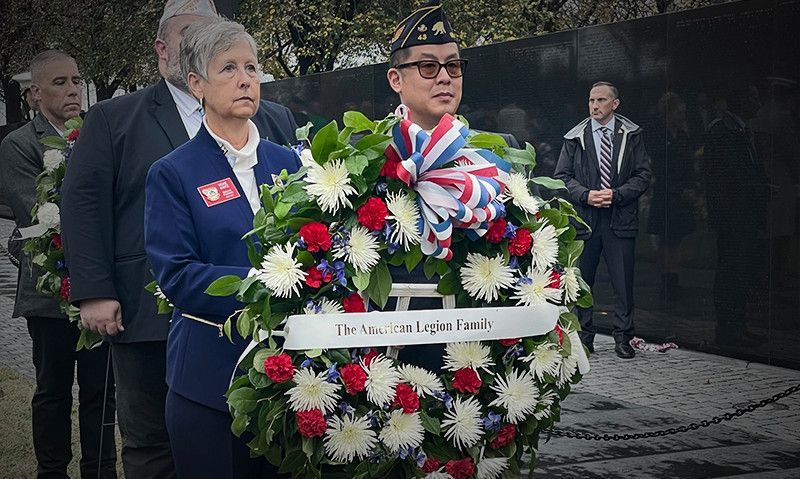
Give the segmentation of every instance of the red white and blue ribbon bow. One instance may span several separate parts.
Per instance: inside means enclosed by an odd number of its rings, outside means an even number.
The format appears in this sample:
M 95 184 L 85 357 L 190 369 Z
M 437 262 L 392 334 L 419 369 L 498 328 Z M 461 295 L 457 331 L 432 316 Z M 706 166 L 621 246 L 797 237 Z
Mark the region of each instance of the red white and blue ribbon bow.
M 505 188 L 505 179 L 511 168 L 510 164 L 489 150 L 464 148 L 469 129 L 451 115 L 445 114 L 430 135 L 406 117 L 393 127 L 392 140 L 386 151 L 387 160 L 397 162 L 397 176 L 418 193 L 417 201 L 421 215 L 419 230 L 422 238 L 421 249 L 425 255 L 447 260 L 452 257 L 451 240 L 453 227 L 467 229 L 466 233 L 473 239 L 483 236 L 488 229 L 488 223 L 504 215 L 504 205 L 496 200 Z

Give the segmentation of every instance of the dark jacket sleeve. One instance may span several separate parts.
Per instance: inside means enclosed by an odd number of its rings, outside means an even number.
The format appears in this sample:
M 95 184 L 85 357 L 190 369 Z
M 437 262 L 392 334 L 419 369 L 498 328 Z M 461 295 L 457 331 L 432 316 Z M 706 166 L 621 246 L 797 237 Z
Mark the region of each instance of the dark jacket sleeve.
M 569 199 L 573 204 L 580 205 L 586 205 L 589 191 L 589 188 L 583 185 L 576 179 L 575 168 L 575 157 L 581 154 L 578 150 L 578 142 L 573 140 L 567 140 L 563 144 L 554 174 L 554 177 L 563 181 L 566 185 Z
M 31 210 L 36 202 L 35 178 L 43 171 L 42 157 L 34 144 L 24 138 L 20 129 L 5 138 L 0 145 L 0 186 L 3 192 L 4 199 L 13 212 L 18 227 L 26 227 L 32 225 Z M 23 127 L 30 130 L 30 124 Z M 35 136 L 35 132 L 31 131 L 31 135 Z
M 224 297 L 210 296 L 204 292 L 213 281 L 225 275 L 235 275 L 246 279 L 250 267 L 215 265 L 201 261 L 201 240 L 197 236 L 191 212 L 184 194 L 179 172 L 168 162 L 162 160 L 155 163 L 149 170 L 145 192 L 145 247 L 156 278 L 163 292 L 177 308 L 189 312 L 220 317 L 226 317 L 244 305 L 232 296 Z
M 76 304 L 85 299 L 102 298 L 119 298 L 114 283 L 114 250 L 113 246 L 114 222 L 114 189 L 116 178 L 112 135 L 102 105 L 97 105 L 88 112 L 78 140 L 71 155 L 62 190 L 62 234 L 71 280 L 71 301 Z
M 640 134 L 636 134 L 630 138 L 631 158 L 634 162 L 633 170 L 628 180 L 623 184 L 614 189 L 612 204 L 622 206 L 632 203 L 637 200 L 650 186 L 652 174 L 650 158 L 646 151 Z

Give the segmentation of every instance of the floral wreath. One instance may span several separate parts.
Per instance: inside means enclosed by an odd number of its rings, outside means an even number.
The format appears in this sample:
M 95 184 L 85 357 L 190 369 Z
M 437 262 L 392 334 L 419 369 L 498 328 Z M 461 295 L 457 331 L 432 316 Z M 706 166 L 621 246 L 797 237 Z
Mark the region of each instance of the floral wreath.
M 61 310 L 71 321 L 76 322 L 81 330 L 76 349 L 90 348 L 102 340 L 98 334 L 82 328 L 78 308 L 70 303 L 70 277 L 62 246 L 60 220 L 61 188 L 73 147 L 79 136 L 83 121 L 79 116 L 65 122 L 65 130 L 61 136 L 46 136 L 39 141 L 49 148 L 43 152 L 43 171 L 36 177 L 36 202 L 31 212 L 35 222 L 32 226 L 19 229 L 23 239 L 27 240 L 22 250 L 30 255 L 32 263 L 43 271 L 37 280 L 36 289 L 38 293 L 57 299 Z
M 539 434 L 560 417 L 560 402 L 580 378 L 579 361 L 586 356 L 577 336 L 578 320 L 568 309 L 576 304 L 589 306 L 593 299 L 575 264 L 583 248 L 569 219 L 580 221 L 570 203 L 559 199 L 545 201 L 530 194 L 532 182 L 549 189 L 564 188 L 558 180 L 528 177 L 535 164 L 535 152 L 529 143 L 524 150 L 509 148 L 499 135 L 469 131 L 465 120 L 446 115 L 430 135 L 400 112 L 375 122 L 356 112 L 345 112 L 342 131 L 334 120 L 316 133 L 308 148 L 298 148 L 303 166 L 297 173 L 275 175 L 273 185 L 261 185 L 262 209 L 255 214 L 254 229 L 246 235 L 249 257 L 257 273 L 245 279 L 227 275 L 213 282 L 205 293 L 218 296 L 234 295 L 246 305 L 225 322 L 224 329 L 230 338 L 232 325 L 242 336 L 256 339 L 239 366 L 247 373 L 234 379 L 227 394 L 236 436 L 248 432 L 251 454 L 262 456 L 293 477 L 317 477 L 337 470 L 356 478 L 389 477 L 470 478 L 487 479 L 520 474 L 523 454 L 536 455 Z M 438 274 L 438 293 L 455 296 L 458 308 L 551 304 L 561 307 L 556 328 L 542 336 L 446 344 L 442 375 L 398 361 L 369 348 L 292 351 L 282 349 L 275 339 L 288 315 L 299 314 L 329 314 L 362 312 L 385 307 L 392 285 L 389 265 L 414 269 L 420 264 L 428 280 Z M 298 130 L 298 138 L 307 142 L 310 125 Z

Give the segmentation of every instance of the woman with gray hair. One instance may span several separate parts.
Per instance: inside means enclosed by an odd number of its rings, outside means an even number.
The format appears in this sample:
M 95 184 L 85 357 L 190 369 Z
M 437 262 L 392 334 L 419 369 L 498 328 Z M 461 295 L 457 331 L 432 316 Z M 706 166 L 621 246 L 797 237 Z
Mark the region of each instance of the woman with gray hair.
M 271 177 L 284 169 L 294 173 L 300 166 L 299 159 L 291 150 L 259 138 L 258 130 L 251 120 L 259 105 L 259 72 L 255 42 L 242 26 L 232 21 L 216 18 L 199 21 L 188 28 L 181 45 L 181 68 L 191 92 L 202 104 L 204 111 L 203 125 L 193 139 L 152 165 L 146 182 L 145 239 L 147 254 L 161 289 L 175 306 L 167 346 L 167 382 L 166 421 L 178 476 L 188 478 L 276 477 L 275 471 L 263 460 L 250 459 L 246 441 L 231 434 L 231 419 L 225 397 L 236 362 L 248 343 L 232 328 L 233 342 L 223 336 L 223 323 L 243 304 L 232 298 L 213 297 L 204 293 L 212 281 L 226 274 L 246 278 L 251 270 L 245 243 L 239 239 L 252 228 L 254 215 L 261 207 L 258 184 L 271 183 Z

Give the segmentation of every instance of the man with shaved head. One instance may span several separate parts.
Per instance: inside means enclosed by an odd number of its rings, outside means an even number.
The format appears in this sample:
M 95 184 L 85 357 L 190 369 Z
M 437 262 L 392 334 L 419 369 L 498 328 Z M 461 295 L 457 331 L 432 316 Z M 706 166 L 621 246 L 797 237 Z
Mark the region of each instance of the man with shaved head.
M 80 331 L 60 310 L 58 302 L 36 292 L 36 282 L 42 272 L 33 265 L 30 257 L 22 257 L 20 263 L 13 317 L 25 316 L 32 343 L 34 364 L 36 372 L 36 389 L 31 403 L 34 452 L 37 460 L 38 477 L 67 477 L 67 468 L 72 458 L 71 431 L 72 392 L 76 366 L 79 390 L 79 419 L 81 450 L 80 470 L 82 477 L 116 478 L 116 458 L 113 426 L 102 432 L 103 414 L 110 420 L 114 415 L 114 377 L 106 377 L 108 346 L 75 352 Z M 65 129 L 65 122 L 81 113 L 82 86 L 78 67 L 74 59 L 63 51 L 49 50 L 36 55 L 30 66 L 32 80 L 31 95 L 40 108 L 33 120 L 7 136 L 0 146 L 0 185 L 13 211 L 18 228 L 32 225 L 31 210 L 36 202 L 36 178 L 43 170 L 43 155 L 46 147 L 38 141 L 43 137 L 60 135 Z M 102 458 L 97 457 L 102 449 Z

